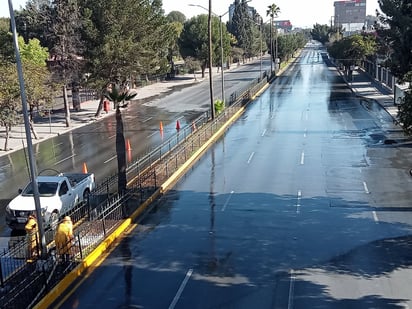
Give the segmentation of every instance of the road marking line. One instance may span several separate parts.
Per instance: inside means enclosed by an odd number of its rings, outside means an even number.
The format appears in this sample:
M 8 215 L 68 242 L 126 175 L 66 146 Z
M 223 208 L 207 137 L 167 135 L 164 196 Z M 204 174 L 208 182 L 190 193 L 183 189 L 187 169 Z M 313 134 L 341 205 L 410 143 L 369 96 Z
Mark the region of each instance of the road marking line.
M 263 136 L 261 137 L 265 136 L 265 134 L 267 131 L 267 129 L 265 129 L 262 134 L 261 136 Z
M 112 139 L 112 138 L 116 137 L 116 134 L 113 135 L 108 137 L 108 139 Z
M 288 309 L 294 308 L 293 307 L 293 300 L 294 286 L 295 278 L 293 269 L 291 269 L 290 272 L 290 283 L 289 290 L 288 305 Z
M 364 189 L 366 194 L 369 194 L 370 192 L 368 189 L 366 182 L 363 182 Z
M 375 222 L 378 223 L 379 221 L 379 219 L 377 215 L 376 211 L 372 211 L 373 217 Z
M 65 161 L 74 157 L 75 156 L 77 155 L 75 154 L 72 155 L 61 160 L 54 163 L 54 165 L 57 165 Z
M 189 269 L 186 275 L 177 292 L 172 302 L 169 306 L 168 308 L 171 309 L 175 308 L 176 305 L 187 283 L 189 279 L 193 272 L 193 269 Z
M 231 190 L 230 195 L 223 206 L 221 210 L 222 212 L 225 211 L 226 207 L 228 204 L 230 200 L 233 195 L 234 191 L 232 191 Z
M 154 118 L 152 117 L 150 117 L 148 118 L 144 120 L 143 119 L 143 123 L 147 122 L 152 119 Z
M 301 190 L 298 190 L 297 197 L 296 212 L 296 213 L 300 213 L 300 208 L 301 204 L 300 203 L 302 195 Z
M 248 160 L 247 162 L 249 165 L 251 161 L 255 153 L 256 152 L 252 152 L 251 155 L 250 155 Z
M 302 151 L 300 163 L 302 165 L 304 165 L 304 161 L 305 155 L 303 151 Z
M 304 133 L 303 137 L 304 136 L 305 139 L 307 136 L 307 128 L 305 128 Z
M 105 161 L 104 162 L 105 164 L 113 160 L 118 156 L 116 155 L 112 157 Z
M 150 138 L 155 135 L 159 133 L 156 131 L 151 134 L 146 137 L 149 138 Z

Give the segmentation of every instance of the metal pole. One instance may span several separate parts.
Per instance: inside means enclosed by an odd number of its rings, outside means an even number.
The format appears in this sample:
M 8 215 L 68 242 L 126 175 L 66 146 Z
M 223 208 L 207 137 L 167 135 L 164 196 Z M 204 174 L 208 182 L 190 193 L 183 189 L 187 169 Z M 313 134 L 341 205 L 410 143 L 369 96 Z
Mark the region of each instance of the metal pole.
M 263 33 L 262 31 L 263 25 L 260 25 L 260 80 L 262 80 L 262 41 Z
M 209 74 L 210 94 L 211 113 L 211 117 L 212 121 L 215 117 L 214 102 L 213 90 L 212 65 L 212 0 L 209 0 L 209 4 L 208 25 L 208 30 L 209 50 Z
M 34 154 L 32 141 L 31 136 L 29 120 L 27 106 L 27 100 L 25 91 L 25 87 L 21 61 L 18 44 L 18 40 L 17 36 L 15 18 L 12 4 L 12 0 L 8 0 L 11 23 L 15 53 L 17 69 L 19 81 L 20 91 L 22 103 L 22 109 L 24 121 L 27 144 L 28 156 L 31 182 L 33 187 L 33 194 L 35 206 L 37 221 L 39 232 L 41 252 L 42 257 L 45 257 L 46 253 L 46 244 L 44 232 L 43 221 L 39 194 L 37 180 L 36 181 L 37 172 L 36 163 L 34 158 Z
M 224 61 L 224 57 L 223 38 L 223 32 L 222 19 L 222 15 L 219 16 L 220 24 L 220 36 L 221 54 L 221 83 L 222 99 L 223 103 L 225 102 L 225 98 L 224 83 L 224 72 L 223 67 Z
M 271 16 L 270 33 L 270 54 L 271 62 L 270 60 L 271 66 L 271 71 L 270 75 L 272 76 L 273 68 L 273 16 Z

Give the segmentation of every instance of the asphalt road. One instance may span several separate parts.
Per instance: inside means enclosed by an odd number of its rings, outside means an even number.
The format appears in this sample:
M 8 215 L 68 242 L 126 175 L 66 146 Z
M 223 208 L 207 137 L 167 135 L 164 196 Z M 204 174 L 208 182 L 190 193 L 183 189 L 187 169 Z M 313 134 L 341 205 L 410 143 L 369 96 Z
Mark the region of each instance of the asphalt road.
M 407 164 L 409 148 L 401 145 L 385 144 L 385 140 L 403 140 L 402 132 L 379 107 L 361 101 L 353 95 L 333 68 L 324 64 L 316 45 L 304 50 L 299 62 L 274 82 L 269 89 L 249 106 L 247 111 L 178 184 L 152 210 L 145 218 L 106 258 L 102 265 L 89 274 L 68 294 L 62 296 L 59 308 L 223 308 L 405 308 L 412 306 L 411 282 L 412 272 L 410 249 L 412 242 L 411 181 Z
M 125 137 L 130 143 L 132 149 L 128 154 L 128 161 L 132 162 L 148 153 L 164 141 L 176 134 L 177 120 L 182 128 L 206 111 L 210 110 L 209 83 L 205 81 L 191 86 L 183 86 L 179 89 L 147 99 L 138 100 L 122 111 L 123 115 Z M 52 169 L 63 172 L 81 172 L 83 163 L 87 163 L 88 171 L 94 173 L 97 182 L 101 181 L 117 172 L 117 162 L 115 148 L 115 134 L 116 124 L 114 115 L 102 119 L 102 120 L 55 137 L 34 145 L 34 149 L 37 168 L 39 172 L 45 169 Z M 0 238 L 0 248 L 7 247 L 11 230 L 6 226 L 4 216 L 5 207 L 11 199 L 17 195 L 17 191 L 27 183 L 29 178 L 26 155 L 24 150 L 19 150 L 7 156 L 0 157 L 1 184 L 0 189 Z M 227 97 L 234 92 L 244 88 L 253 80 L 260 76 L 260 61 L 254 61 L 225 72 L 225 93 Z M 221 80 L 220 76 L 214 79 L 214 98 L 221 98 Z M 263 71 L 271 66 L 266 56 L 263 62 Z M 162 124 L 164 130 L 160 133 L 160 123 Z

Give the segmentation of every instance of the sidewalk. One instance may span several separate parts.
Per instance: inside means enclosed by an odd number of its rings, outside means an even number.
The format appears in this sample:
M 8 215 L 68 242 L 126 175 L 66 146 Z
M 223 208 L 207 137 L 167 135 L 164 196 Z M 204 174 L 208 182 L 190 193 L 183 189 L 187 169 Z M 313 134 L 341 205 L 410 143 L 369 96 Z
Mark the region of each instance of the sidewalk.
M 396 121 L 398 111 L 398 107 L 394 103 L 394 96 L 392 92 L 387 88 L 371 77 L 365 72 L 361 68 L 353 72 L 353 78 L 351 82 L 345 80 L 348 85 L 357 96 L 373 100 L 382 106 L 392 117 Z
M 77 112 L 71 108 L 71 127 L 65 127 L 65 115 L 63 111 L 59 111 L 51 114 L 40 119 L 36 119 L 34 126 L 35 132 L 37 133 L 38 139 L 35 140 L 32 133 L 32 144 L 39 143 L 47 139 L 64 133 L 99 120 L 115 113 L 112 108 L 108 113 L 102 111 L 98 117 L 95 117 L 99 102 L 99 100 L 89 100 L 81 103 L 81 109 Z M 179 76 L 171 80 L 155 83 L 133 90 L 137 92 L 136 99 L 141 100 L 151 98 L 170 91 L 175 87 L 187 85 L 187 86 L 194 85 L 208 78 L 208 74 L 206 71 L 204 79 L 200 78 L 200 74 L 196 74 L 196 81 L 193 74 L 187 74 Z M 8 150 L 4 152 L 5 138 L 5 132 L 4 127 L 0 127 L 0 156 L 4 156 L 22 148 L 26 146 L 26 136 L 24 123 L 12 128 L 8 142 Z M 217 69 L 213 69 L 213 75 L 218 75 Z
M 32 143 L 35 144 L 50 138 L 91 123 L 97 121 L 103 117 L 107 117 L 115 112 L 111 109 L 107 114 L 103 111 L 97 119 L 95 116 L 99 102 L 98 100 L 92 100 L 81 103 L 81 109 L 79 112 L 71 111 L 71 127 L 66 127 L 65 122 L 64 113 L 60 112 L 52 114 L 41 119 L 43 121 L 38 121 L 33 125 L 38 136 L 38 140 L 32 137 Z M 362 70 L 353 71 L 353 81 L 348 83 L 352 90 L 356 95 L 377 101 L 382 106 L 383 106 L 395 120 L 398 108 L 393 104 L 393 94 L 387 89 L 372 79 Z M 175 79 L 152 84 L 141 88 L 135 89 L 138 94 L 136 99 L 148 99 L 169 91 L 178 86 L 188 85 L 193 85 L 209 78 L 207 71 L 203 80 L 198 73 L 196 81 L 193 74 L 188 74 L 176 77 Z M 8 142 L 8 150 L 4 152 L 5 136 L 4 128 L 0 128 L 0 157 L 23 148 L 26 144 L 26 135 L 23 123 L 21 125 L 13 127 Z M 212 72 L 216 76 L 220 75 L 215 67 Z

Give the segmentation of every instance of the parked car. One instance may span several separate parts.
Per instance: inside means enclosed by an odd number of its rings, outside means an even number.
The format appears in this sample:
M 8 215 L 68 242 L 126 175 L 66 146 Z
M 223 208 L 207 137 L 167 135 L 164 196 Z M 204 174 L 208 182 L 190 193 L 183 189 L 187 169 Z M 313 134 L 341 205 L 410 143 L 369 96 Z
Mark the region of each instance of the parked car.
M 88 196 L 95 186 L 94 173 L 62 173 L 55 176 L 39 176 L 36 178 L 40 198 L 41 212 L 43 221 L 46 227 L 55 227 L 61 215 L 72 209 L 81 202 L 88 199 Z M 35 204 L 33 194 L 33 186 L 31 182 L 23 189 L 19 189 L 19 195 L 12 200 L 6 207 L 6 222 L 9 227 L 14 230 L 23 230 L 29 214 L 35 213 Z

